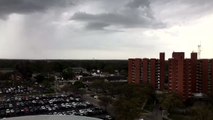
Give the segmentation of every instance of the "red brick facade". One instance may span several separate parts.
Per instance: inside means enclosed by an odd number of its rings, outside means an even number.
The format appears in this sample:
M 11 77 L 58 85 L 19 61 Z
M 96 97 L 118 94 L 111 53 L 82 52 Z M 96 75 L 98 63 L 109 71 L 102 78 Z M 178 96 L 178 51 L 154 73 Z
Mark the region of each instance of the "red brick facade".
M 140 59 L 129 59 L 128 65 L 129 63 L 128 76 L 128 82 L 130 83 L 147 84 L 151 84 L 154 89 L 159 90 L 163 90 L 164 85 L 165 73 L 165 57 L 164 53 L 160 53 L 160 59 L 146 59 L 148 58 Z
M 197 59 L 197 53 L 191 53 L 191 58 L 187 59 L 184 58 L 184 52 L 173 52 L 172 56 L 173 57 L 168 59 L 168 63 L 165 59 L 165 55 L 164 53 L 160 53 L 160 58 L 158 59 L 146 59 L 148 58 L 140 59 L 129 59 L 129 71 L 128 82 L 130 83 L 145 84 L 149 83 L 148 84 L 152 85 L 153 88 L 157 90 L 162 90 L 166 87 L 164 87 L 164 83 L 166 78 L 168 79 L 168 91 L 170 92 L 174 92 L 180 95 L 183 99 L 187 99 L 191 97 L 196 93 L 211 94 L 213 93 L 213 59 Z M 166 73 L 168 73 L 168 78 L 166 77 Z M 166 66 L 168 66 L 167 72 L 166 70 Z

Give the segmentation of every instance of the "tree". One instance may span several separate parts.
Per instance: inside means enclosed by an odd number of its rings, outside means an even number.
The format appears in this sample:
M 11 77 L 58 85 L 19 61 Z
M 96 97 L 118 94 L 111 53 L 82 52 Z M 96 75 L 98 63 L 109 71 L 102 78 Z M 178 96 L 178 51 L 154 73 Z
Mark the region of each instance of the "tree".
M 40 84 L 47 88 L 52 92 L 53 91 L 54 81 L 55 80 L 54 76 L 50 76 L 46 74 L 37 74 L 39 75 L 35 76 L 36 81 Z
M 21 62 L 21 63 L 16 65 L 16 69 L 18 72 L 22 74 L 23 78 L 28 79 L 30 79 L 32 76 L 32 72 L 33 74 L 31 63 L 30 65 L 29 61 L 25 61 Z
M 99 104 L 104 107 L 105 111 L 106 110 L 108 105 L 111 103 L 112 103 L 112 98 L 108 96 L 101 96 L 100 98 L 99 96 L 100 103 Z
M 42 74 L 38 74 L 40 75 L 35 76 L 35 78 L 38 83 L 42 83 L 45 79 L 45 76 Z
M 91 87 L 95 89 L 97 93 L 98 92 L 103 92 L 107 90 L 108 83 L 103 80 L 98 80 L 94 81 L 91 85 Z
M 85 88 L 85 86 L 82 81 L 76 81 L 75 83 L 74 81 L 73 87 L 77 88 L 75 89 Z
M 109 72 L 107 73 L 113 74 L 115 69 L 114 69 L 112 65 L 105 65 L 105 67 L 103 69 L 104 72 Z
M 118 120 L 133 120 L 140 117 L 140 116 L 142 112 L 142 110 L 140 106 L 142 106 L 138 103 L 140 103 L 139 100 L 140 99 L 120 99 L 118 100 L 113 104 L 114 108 L 115 118 Z
M 140 117 L 144 107 L 146 105 L 147 101 L 152 101 L 154 95 L 153 95 L 154 93 L 151 87 L 142 86 L 138 85 L 130 84 L 125 84 L 121 86 L 120 86 L 120 90 L 122 91 L 119 95 L 118 99 L 114 102 L 113 106 L 114 108 L 115 118 L 119 120 L 133 120 Z M 119 86 L 117 86 L 118 87 L 119 89 Z
M 72 90 L 72 85 L 70 84 L 66 84 L 68 85 L 64 85 L 61 89 L 61 91 L 66 92 L 71 92 Z
M 212 117 L 213 112 L 210 107 L 206 106 L 197 106 L 191 109 L 193 110 L 190 112 L 192 112 L 192 116 L 193 120 L 213 120 L 213 115 Z
M 62 74 L 63 78 L 67 80 L 68 79 L 73 79 L 75 75 L 74 74 L 72 70 L 73 69 L 69 67 L 65 69 L 62 71 Z
M 80 94 L 81 95 L 85 93 L 85 90 L 82 88 L 85 88 L 85 85 L 80 81 L 76 81 L 75 83 L 71 85 L 71 91 L 76 94 Z
M 183 107 L 183 103 L 181 99 L 177 94 L 173 93 L 168 93 L 170 94 L 166 94 L 164 98 L 161 102 L 161 105 L 162 107 L 170 112 L 174 112 L 175 109 L 181 107 Z

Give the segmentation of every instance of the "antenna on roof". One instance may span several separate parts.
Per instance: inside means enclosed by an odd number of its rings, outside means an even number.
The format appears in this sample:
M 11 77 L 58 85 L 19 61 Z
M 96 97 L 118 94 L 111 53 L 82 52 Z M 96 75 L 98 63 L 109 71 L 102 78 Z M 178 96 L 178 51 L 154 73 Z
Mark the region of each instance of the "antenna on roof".
M 201 41 L 200 44 L 198 46 L 198 59 L 202 58 L 201 57 Z

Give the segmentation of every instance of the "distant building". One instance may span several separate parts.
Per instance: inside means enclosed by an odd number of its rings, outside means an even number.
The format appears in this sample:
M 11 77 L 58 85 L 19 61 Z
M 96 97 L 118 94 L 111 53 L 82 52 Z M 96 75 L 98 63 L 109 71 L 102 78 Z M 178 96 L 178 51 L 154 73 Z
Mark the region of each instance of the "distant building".
M 16 70 L 15 69 L 11 68 L 0 68 L 0 73 L 4 74 L 7 73 L 12 73 Z
M 73 67 L 71 68 L 74 73 L 77 74 L 87 73 L 88 75 L 88 71 L 84 68 L 80 67 Z
M 129 59 L 128 81 L 130 83 L 143 84 L 147 84 L 147 83 L 151 84 L 154 89 L 157 90 L 162 90 L 165 88 L 164 85 L 166 79 L 168 79 L 168 91 L 170 92 L 174 92 L 178 94 L 185 100 L 192 97 L 193 96 L 199 94 L 205 95 L 212 94 L 213 92 L 213 59 L 197 59 L 197 53 L 191 53 L 191 58 L 187 58 L 187 60 L 184 56 L 184 52 L 173 52 L 172 57 L 167 60 L 169 61 L 165 61 L 165 55 L 164 53 L 160 53 L 160 59 L 146 59 L 148 58 L 140 59 L 139 58 L 133 59 Z M 168 72 L 168 78 L 165 77 Z
M 23 77 L 21 73 L 12 68 L 0 68 L 0 79 L 6 80 L 4 79 L 17 80 L 23 80 Z

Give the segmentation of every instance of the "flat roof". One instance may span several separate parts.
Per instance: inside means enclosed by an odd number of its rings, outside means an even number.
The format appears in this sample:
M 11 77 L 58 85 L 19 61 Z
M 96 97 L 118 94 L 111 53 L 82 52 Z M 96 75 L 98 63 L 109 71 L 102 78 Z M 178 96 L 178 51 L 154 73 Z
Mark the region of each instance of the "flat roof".
M 18 117 L 4 118 L 1 120 L 100 120 L 102 119 L 96 118 L 82 116 L 68 115 L 37 115 L 35 116 L 24 116 Z

